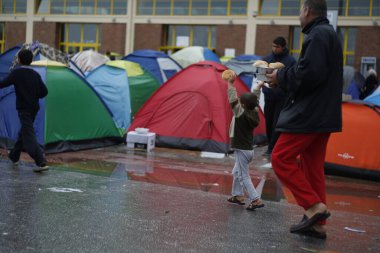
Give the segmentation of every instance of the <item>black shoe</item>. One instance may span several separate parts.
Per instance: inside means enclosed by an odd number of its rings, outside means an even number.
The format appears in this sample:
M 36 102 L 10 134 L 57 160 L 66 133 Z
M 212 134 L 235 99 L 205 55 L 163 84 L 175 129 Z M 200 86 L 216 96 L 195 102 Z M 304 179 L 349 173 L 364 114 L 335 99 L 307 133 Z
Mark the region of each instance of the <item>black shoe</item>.
M 38 172 L 47 171 L 49 168 L 50 167 L 45 164 L 47 163 L 43 163 L 37 166 L 37 167 L 33 169 L 34 172 Z
M 314 226 L 304 231 L 299 233 L 299 234 L 307 236 L 316 238 L 321 239 L 326 239 L 327 237 L 327 236 L 326 232 L 320 231 L 318 231 Z
M 14 160 L 10 155 L 10 153 L 12 152 L 8 151 L 8 157 L 11 161 L 13 164 L 14 165 L 18 165 L 19 161 L 20 160 Z
M 292 225 L 290 228 L 290 232 L 293 233 L 302 233 L 306 231 L 308 231 L 318 222 L 326 219 L 329 218 L 331 214 L 326 210 L 325 212 L 321 213 L 317 213 L 310 218 L 308 218 L 305 214 L 303 217 L 300 223 L 296 225 Z

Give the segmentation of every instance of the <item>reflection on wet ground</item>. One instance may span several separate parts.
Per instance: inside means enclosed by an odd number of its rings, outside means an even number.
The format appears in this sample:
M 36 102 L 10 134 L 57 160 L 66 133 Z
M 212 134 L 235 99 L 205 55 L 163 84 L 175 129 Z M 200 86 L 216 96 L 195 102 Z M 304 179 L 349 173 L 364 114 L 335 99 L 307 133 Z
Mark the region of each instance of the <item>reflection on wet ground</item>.
M 184 188 L 229 195 L 231 190 L 232 180 L 231 170 L 234 163 L 233 155 L 222 158 L 207 158 L 201 157 L 200 152 L 160 148 L 156 148 L 152 154 L 141 150 L 128 150 L 125 146 L 121 145 L 106 148 L 47 155 L 48 161 L 53 165 L 55 169 L 73 171 L 107 177 L 126 177 L 131 180 Z M 329 209 L 335 210 L 346 211 L 376 216 L 380 216 L 380 184 L 376 182 L 352 179 L 334 176 L 327 176 L 326 180 Z M 261 155 L 266 148 L 257 148 L 254 160 L 251 165 L 251 175 L 254 184 L 262 194 L 263 200 L 295 202 L 289 190 L 282 186 L 277 179 L 270 167 L 270 161 Z M 28 160 L 27 156 L 22 158 Z

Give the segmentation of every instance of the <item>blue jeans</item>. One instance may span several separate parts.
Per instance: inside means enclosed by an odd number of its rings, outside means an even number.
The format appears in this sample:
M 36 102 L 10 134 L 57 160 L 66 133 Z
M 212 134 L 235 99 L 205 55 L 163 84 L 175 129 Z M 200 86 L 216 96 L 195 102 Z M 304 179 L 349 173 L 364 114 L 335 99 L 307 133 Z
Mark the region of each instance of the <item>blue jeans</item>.
M 245 189 L 248 195 L 249 200 L 252 201 L 259 199 L 260 197 L 255 188 L 252 182 L 251 178 L 249 174 L 249 164 L 253 158 L 253 150 L 235 150 L 235 165 L 232 171 L 233 176 L 232 193 L 233 196 L 244 196 L 243 188 Z

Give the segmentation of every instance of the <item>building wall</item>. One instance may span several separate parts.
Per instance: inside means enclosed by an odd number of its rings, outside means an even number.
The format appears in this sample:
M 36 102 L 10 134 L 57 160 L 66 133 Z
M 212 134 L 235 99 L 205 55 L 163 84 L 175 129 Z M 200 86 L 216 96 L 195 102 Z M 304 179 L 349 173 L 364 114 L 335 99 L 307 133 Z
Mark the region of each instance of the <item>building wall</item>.
M 358 27 L 356 38 L 355 61 L 355 69 L 360 71 L 361 67 L 361 57 L 365 57 L 368 56 L 377 58 L 377 73 L 380 73 L 380 46 L 379 48 L 380 42 L 380 26 L 374 26 L 370 27 Z
M 25 43 L 26 37 L 26 22 L 6 22 L 5 25 L 5 40 L 4 49 L 6 50 L 11 48 L 19 44 L 21 44 Z
M 218 25 L 216 28 L 216 53 L 219 57 L 224 56 L 224 52 L 225 48 L 234 48 L 235 50 L 235 54 L 236 56 L 242 54 L 244 54 L 245 46 L 246 30 L 246 26 L 244 25 Z
M 135 29 L 134 51 L 137 50 L 146 49 L 159 50 L 159 49 L 161 45 L 163 29 L 163 25 L 161 24 L 137 24 L 136 23 L 135 28 Z
M 44 43 L 52 47 L 59 48 L 59 35 L 60 33 L 59 28 L 59 24 L 55 22 L 34 22 L 33 35 L 33 39 L 34 41 L 38 41 L 42 43 Z
M 267 55 L 267 54 L 271 53 L 271 46 L 274 38 L 278 37 L 276 36 L 281 36 L 285 38 L 288 45 L 289 41 L 290 28 L 289 26 L 281 25 L 258 25 L 257 27 L 256 40 L 256 47 L 255 49 L 256 55 L 263 56 Z
M 112 52 L 118 53 L 124 55 L 126 54 L 125 50 L 126 36 L 126 24 L 125 24 L 104 23 L 101 27 L 101 43 L 100 52 L 102 53 L 106 53 L 107 51 Z

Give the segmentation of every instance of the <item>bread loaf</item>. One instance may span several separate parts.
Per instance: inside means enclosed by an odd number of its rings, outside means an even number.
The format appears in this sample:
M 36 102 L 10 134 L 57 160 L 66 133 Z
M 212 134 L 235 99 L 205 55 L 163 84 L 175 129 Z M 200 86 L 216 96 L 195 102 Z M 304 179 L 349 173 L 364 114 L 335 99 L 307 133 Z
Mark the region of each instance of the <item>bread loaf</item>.
M 261 60 L 257 60 L 253 65 L 255 67 L 267 68 L 268 67 L 268 63 L 265 61 Z
M 279 62 L 274 62 L 276 63 L 271 63 L 269 64 L 269 68 L 278 69 L 285 67 L 285 65 L 283 63 Z
M 226 80 L 227 81 L 232 77 L 236 75 L 234 71 L 228 69 L 228 70 L 223 71 L 222 75 L 222 79 Z

